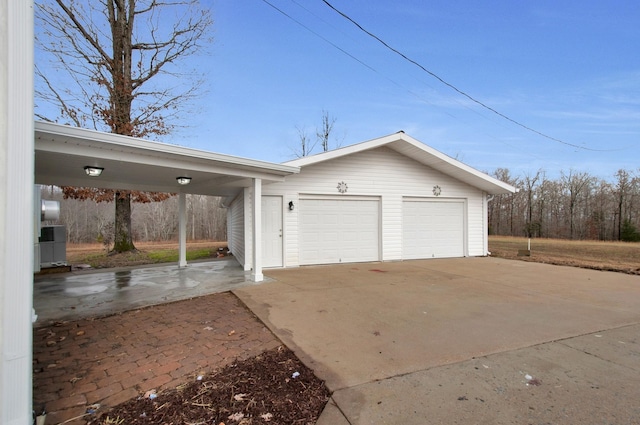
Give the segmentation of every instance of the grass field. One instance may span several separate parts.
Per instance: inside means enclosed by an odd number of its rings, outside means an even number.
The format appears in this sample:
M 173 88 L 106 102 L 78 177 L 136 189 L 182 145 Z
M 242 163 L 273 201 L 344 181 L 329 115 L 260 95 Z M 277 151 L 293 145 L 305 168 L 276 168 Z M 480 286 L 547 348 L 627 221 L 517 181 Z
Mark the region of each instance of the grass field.
M 95 268 L 107 268 L 124 266 L 174 262 L 178 262 L 178 242 L 136 242 L 135 246 L 139 251 L 135 252 L 113 255 L 109 255 L 101 244 L 67 244 L 67 264 L 88 264 Z M 217 258 L 218 253 L 220 248 L 226 248 L 227 242 L 197 241 L 188 241 L 187 246 L 187 261 Z
M 527 250 L 527 238 L 489 236 L 489 250 L 492 256 L 503 258 L 579 267 L 640 275 L 640 243 L 585 241 L 573 241 L 553 239 L 531 239 L 531 256 L 518 256 L 518 250 Z M 95 268 L 103 268 L 171 262 L 178 262 L 177 242 L 162 243 L 148 242 L 137 242 L 138 252 L 115 255 L 108 255 L 101 244 L 67 244 L 67 263 L 72 264 L 88 264 Z M 226 248 L 226 242 L 190 241 L 187 245 L 187 261 L 216 258 L 219 248 Z
M 640 243 L 589 241 L 575 241 L 552 239 L 531 239 L 531 256 L 518 256 L 518 250 L 527 250 L 527 238 L 522 238 L 499 236 L 489 236 L 489 250 L 492 256 L 504 258 L 571 266 L 601 270 L 622 272 L 632 274 L 640 274 Z

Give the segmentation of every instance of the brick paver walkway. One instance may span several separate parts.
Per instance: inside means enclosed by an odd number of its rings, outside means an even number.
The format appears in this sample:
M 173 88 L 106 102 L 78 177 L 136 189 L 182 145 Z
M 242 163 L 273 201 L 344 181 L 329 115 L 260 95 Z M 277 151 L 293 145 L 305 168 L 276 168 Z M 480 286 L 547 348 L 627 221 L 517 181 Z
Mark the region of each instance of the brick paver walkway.
M 232 293 L 222 293 L 127 312 L 109 317 L 57 323 L 34 329 L 34 375 L 33 396 L 35 409 L 47 409 L 46 424 L 57 424 L 83 414 L 91 404 L 101 403 L 101 411 L 153 389 L 158 390 L 172 388 L 191 380 L 198 374 L 229 364 L 235 360 L 251 357 L 282 344 Z M 69 423 L 82 424 L 84 420 L 77 420 Z

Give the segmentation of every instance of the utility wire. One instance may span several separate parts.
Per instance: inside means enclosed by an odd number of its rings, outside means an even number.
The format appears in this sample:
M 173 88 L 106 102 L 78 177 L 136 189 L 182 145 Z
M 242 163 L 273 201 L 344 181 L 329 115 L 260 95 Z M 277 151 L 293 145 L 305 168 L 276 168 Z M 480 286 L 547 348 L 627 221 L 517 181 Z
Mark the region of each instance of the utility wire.
M 557 138 L 548 135 L 532 128 L 502 113 L 480 101 L 448 82 L 416 61 L 410 58 L 395 48 L 391 46 L 379 37 L 367 30 L 352 18 L 336 8 L 326 0 L 322 0 L 326 5 L 341 16 L 349 21 L 353 24 L 360 30 L 380 43 L 386 48 L 400 56 L 405 60 L 413 64 L 439 81 L 443 84 L 475 103 L 506 120 L 531 132 L 550 140 L 579 149 L 591 151 L 608 151 L 606 150 L 594 149 L 567 142 Z
M 425 98 L 403 86 L 400 83 L 381 73 L 370 65 L 345 50 L 302 23 L 271 3 L 267 0 L 262 0 L 263 2 L 294 22 L 332 46 L 346 55 L 356 61 L 370 70 L 386 79 L 393 84 L 398 87 L 405 90 L 416 98 L 421 101 L 435 106 Z M 308 9 L 294 0 L 291 1 L 317 18 L 329 25 L 329 23 L 320 18 Z M 459 119 L 446 111 L 444 113 L 455 119 Z
M 425 98 L 417 93 L 403 86 L 393 79 L 381 73 L 371 66 L 345 50 L 302 23 L 267 0 L 261 0 L 281 14 L 324 41 L 330 45 L 375 73 L 384 78 L 397 87 L 406 91 L 420 101 L 435 107 L 435 105 Z M 329 23 L 315 14 L 295 0 L 290 0 L 294 3 L 326 24 L 338 30 Z M 490 134 L 484 133 L 489 137 L 505 145 L 515 148 L 516 147 Z M 440 111 L 444 114 L 461 121 L 470 127 L 472 125 L 446 111 Z M 483 117 L 483 115 L 467 106 L 455 100 L 455 101 L 471 111 Z M 530 153 L 527 155 L 538 158 L 539 156 Z M 430 85 L 421 81 L 423 83 L 432 88 Z
M 368 69 L 381 76 L 400 88 L 406 90 L 411 94 L 420 100 L 430 104 L 430 102 L 417 94 L 404 87 L 394 80 L 382 74 L 370 65 L 366 63 L 329 40 L 291 16 L 267 0 L 262 0 L 263 2 L 294 22 L 332 46 Z M 291 0 L 296 4 L 317 18 L 320 19 L 319 17 L 303 6 L 294 0 Z M 453 116 L 453 115 L 446 113 L 453 118 L 457 118 Z M 329 23 L 323 20 L 326 24 L 330 25 Z
M 377 72 L 376 70 L 367 64 L 351 54 L 345 50 L 341 48 L 329 40 L 294 18 L 282 10 L 266 0 L 261 0 L 265 3 L 286 17 L 297 23 L 299 25 L 315 35 L 332 46 L 359 63 L 372 71 Z

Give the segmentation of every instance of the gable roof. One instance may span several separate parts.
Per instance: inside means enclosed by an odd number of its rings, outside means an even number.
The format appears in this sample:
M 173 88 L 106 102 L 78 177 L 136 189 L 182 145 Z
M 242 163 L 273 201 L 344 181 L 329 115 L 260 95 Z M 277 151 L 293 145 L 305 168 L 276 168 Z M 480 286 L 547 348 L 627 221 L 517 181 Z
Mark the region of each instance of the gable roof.
M 297 159 L 283 163 L 285 165 L 303 167 L 316 164 L 353 154 L 381 147 L 386 147 L 415 160 L 429 167 L 491 194 L 502 194 L 515 193 L 518 189 L 512 186 L 475 169 L 436 150 L 422 143 L 401 131 L 396 133 L 353 145 L 322 153 Z

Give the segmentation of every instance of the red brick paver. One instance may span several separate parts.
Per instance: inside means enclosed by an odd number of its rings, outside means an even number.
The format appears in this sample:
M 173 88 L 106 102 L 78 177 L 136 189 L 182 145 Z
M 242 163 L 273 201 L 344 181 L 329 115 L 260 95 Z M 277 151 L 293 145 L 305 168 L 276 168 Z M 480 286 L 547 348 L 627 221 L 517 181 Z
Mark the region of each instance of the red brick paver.
M 57 424 L 86 413 L 87 406 L 99 403 L 101 411 L 152 389 L 160 390 L 175 387 L 195 378 L 197 374 L 215 369 L 239 359 L 248 358 L 278 346 L 282 343 L 231 293 L 223 293 L 141 309 L 103 318 L 57 323 L 34 329 L 34 388 L 34 408 L 40 411 L 44 408 L 47 413 L 46 424 Z M 80 419 L 72 423 L 80 424 L 86 422 Z

